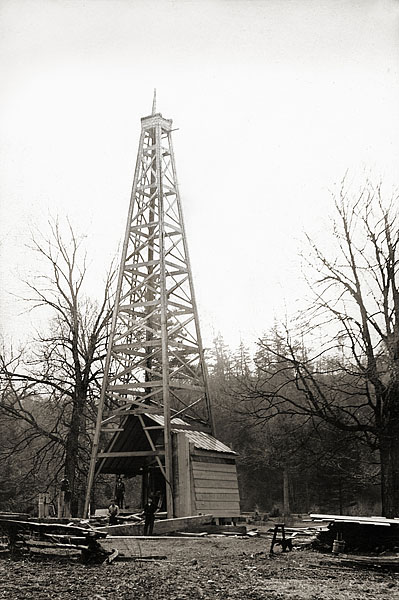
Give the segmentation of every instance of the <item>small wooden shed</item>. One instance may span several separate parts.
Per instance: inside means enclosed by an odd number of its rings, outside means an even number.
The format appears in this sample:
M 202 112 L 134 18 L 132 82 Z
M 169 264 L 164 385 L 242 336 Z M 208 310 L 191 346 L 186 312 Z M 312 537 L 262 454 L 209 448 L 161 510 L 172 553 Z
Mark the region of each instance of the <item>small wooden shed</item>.
M 204 514 L 211 514 L 216 518 L 236 519 L 240 514 L 240 503 L 236 464 L 237 454 L 229 447 L 208 433 L 195 429 L 193 425 L 186 422 L 179 418 L 172 418 L 171 425 L 173 456 L 173 489 L 174 517 L 180 517 Z M 143 476 L 143 498 L 151 491 L 162 488 L 163 482 L 153 449 L 158 448 L 162 454 L 163 438 L 163 415 L 147 413 L 138 417 L 134 415 L 128 416 L 119 431 L 114 435 L 97 467 L 97 472 L 118 474 L 130 476 L 139 474 Z

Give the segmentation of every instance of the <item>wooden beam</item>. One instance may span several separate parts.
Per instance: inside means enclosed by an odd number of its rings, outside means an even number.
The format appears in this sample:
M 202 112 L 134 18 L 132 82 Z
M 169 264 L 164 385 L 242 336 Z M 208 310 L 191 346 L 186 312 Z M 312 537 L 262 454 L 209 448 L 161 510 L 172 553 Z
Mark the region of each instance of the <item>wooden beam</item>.
M 165 452 L 161 450 L 156 451 L 137 451 L 125 452 L 127 451 L 121 452 L 108 452 L 98 453 L 97 456 L 99 458 L 119 458 L 134 457 L 161 456 L 165 454 Z
M 175 509 L 177 517 L 184 517 L 192 514 L 193 507 L 191 501 L 192 494 L 191 485 L 190 460 L 190 453 L 189 442 L 184 433 L 177 433 L 175 439 L 176 465 L 177 469 L 175 485 Z
M 162 411 L 162 407 L 149 407 L 145 408 L 135 408 L 131 410 L 128 408 L 125 410 L 116 408 L 115 411 L 107 411 L 107 413 L 104 413 L 104 421 L 117 417 L 122 416 L 136 416 L 142 414 L 160 414 Z
M 113 433 L 120 432 L 124 431 L 124 428 L 117 427 L 117 428 L 106 427 L 102 427 L 101 430 L 101 432 L 109 433 Z

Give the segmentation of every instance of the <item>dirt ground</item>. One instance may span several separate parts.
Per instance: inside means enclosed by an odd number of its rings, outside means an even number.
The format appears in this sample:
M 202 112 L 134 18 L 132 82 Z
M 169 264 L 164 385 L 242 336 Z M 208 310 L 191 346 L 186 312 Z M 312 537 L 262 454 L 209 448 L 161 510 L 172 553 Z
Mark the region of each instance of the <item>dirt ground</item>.
M 167 544 L 167 559 L 150 562 L 127 560 L 106 565 L 86 566 L 71 558 L 45 558 L 33 555 L 13 559 L 4 554 L 0 559 L 0 599 L 50 599 L 130 600 L 143 599 L 154 600 L 215 599 L 266 600 L 342 600 L 388 600 L 399 599 L 399 574 L 378 569 L 352 567 L 341 563 L 339 558 L 331 554 L 323 554 L 309 549 L 277 554 L 271 559 L 268 554 L 269 544 L 265 538 L 239 539 L 233 537 L 229 541 L 213 538 L 205 544 L 190 539 L 180 544 L 171 539 Z

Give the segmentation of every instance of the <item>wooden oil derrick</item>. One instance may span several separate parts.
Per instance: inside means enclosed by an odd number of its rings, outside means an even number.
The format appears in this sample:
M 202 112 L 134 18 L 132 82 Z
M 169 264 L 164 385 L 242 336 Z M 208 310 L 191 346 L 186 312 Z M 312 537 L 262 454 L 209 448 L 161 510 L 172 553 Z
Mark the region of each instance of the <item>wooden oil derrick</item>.
M 118 279 L 116 295 L 90 464 L 85 510 L 87 516 L 93 482 L 106 460 L 127 458 L 156 463 L 166 482 L 166 503 L 168 518 L 173 516 L 173 486 L 171 432 L 171 418 L 184 417 L 187 430 L 191 427 L 213 434 L 214 430 L 211 411 L 207 376 L 181 206 L 172 142 L 172 120 L 164 118 L 156 111 L 155 93 L 152 114 L 141 119 L 141 133 Z M 133 415 L 139 420 L 147 442 L 145 450 L 124 451 L 117 444 L 118 434 Z M 159 424 L 148 426 L 144 417 L 149 414 L 158 415 Z M 163 442 L 159 448 L 159 429 L 163 429 Z M 155 443 L 154 430 L 158 430 L 158 444 Z M 106 441 L 111 431 L 112 441 Z

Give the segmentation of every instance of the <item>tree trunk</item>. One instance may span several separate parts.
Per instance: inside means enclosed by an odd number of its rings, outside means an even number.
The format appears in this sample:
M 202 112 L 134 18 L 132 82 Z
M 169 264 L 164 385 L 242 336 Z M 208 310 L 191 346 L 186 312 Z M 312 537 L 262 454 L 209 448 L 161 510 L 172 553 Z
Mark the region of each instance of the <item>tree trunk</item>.
M 74 400 L 69 430 L 67 435 L 65 449 L 65 465 L 64 467 L 65 475 L 69 481 L 71 492 L 71 498 L 72 516 L 77 516 L 76 479 L 77 470 L 79 458 L 79 439 L 81 428 L 81 421 L 84 409 L 86 399 L 84 395 L 77 394 Z
M 288 469 L 284 467 L 283 472 L 283 513 L 285 517 L 290 515 L 291 514 L 289 497 L 289 476 Z
M 395 427 L 389 426 L 389 432 L 385 431 L 380 438 L 380 452 L 381 474 L 381 487 L 382 515 L 389 518 L 399 517 L 399 427 Z
M 395 386 L 384 399 L 383 405 L 385 409 L 384 422 L 379 438 L 380 461 L 381 467 L 381 485 L 382 515 L 390 518 L 399 517 L 399 388 Z
M 339 514 L 342 515 L 343 515 L 343 485 L 342 478 L 343 477 L 339 476 L 338 482 L 338 486 L 339 504 Z

